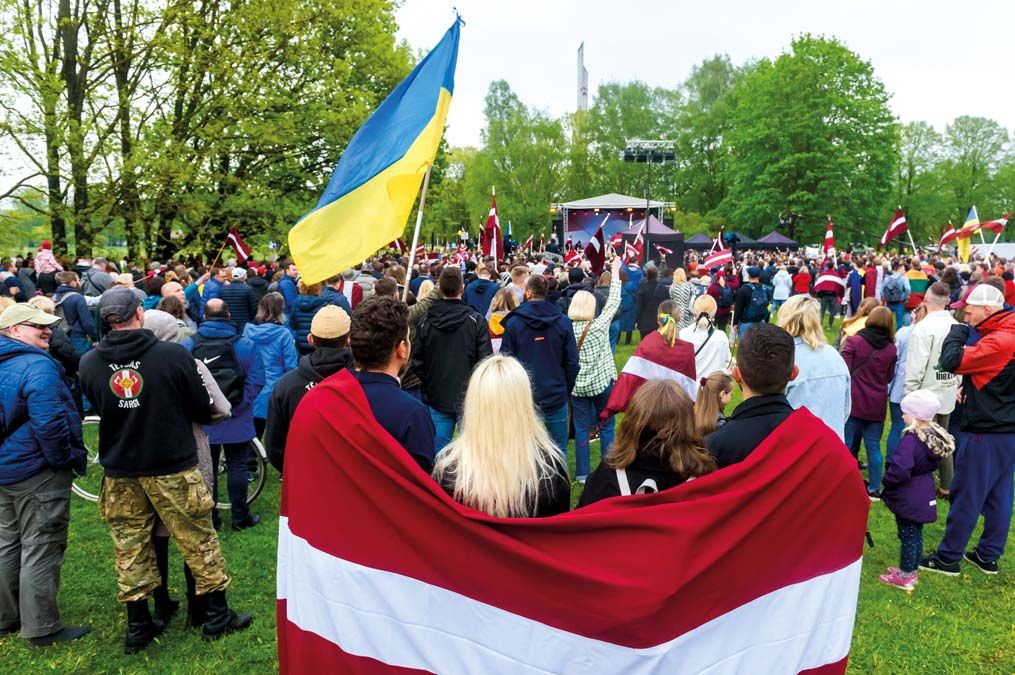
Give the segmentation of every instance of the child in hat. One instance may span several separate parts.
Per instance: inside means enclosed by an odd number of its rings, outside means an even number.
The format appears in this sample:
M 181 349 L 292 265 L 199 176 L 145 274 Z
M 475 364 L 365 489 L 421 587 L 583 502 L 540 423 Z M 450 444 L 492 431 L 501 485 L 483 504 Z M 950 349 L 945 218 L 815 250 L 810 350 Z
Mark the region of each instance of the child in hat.
M 918 580 L 916 570 L 922 554 L 922 525 L 936 521 L 936 499 L 934 473 L 941 461 L 952 454 L 955 448 L 954 439 L 946 430 L 932 422 L 940 407 L 939 399 L 930 391 L 920 389 L 907 394 L 901 403 L 905 427 L 902 438 L 891 457 L 883 479 L 883 500 L 896 519 L 901 548 L 899 568 L 890 568 L 879 578 L 882 583 L 911 592 Z

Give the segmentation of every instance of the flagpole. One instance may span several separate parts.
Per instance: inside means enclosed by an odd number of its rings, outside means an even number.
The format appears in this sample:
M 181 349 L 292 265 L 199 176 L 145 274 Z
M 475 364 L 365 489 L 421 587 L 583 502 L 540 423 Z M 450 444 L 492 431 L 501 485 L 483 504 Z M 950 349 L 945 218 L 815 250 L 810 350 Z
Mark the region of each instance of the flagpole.
M 908 236 L 915 255 L 919 255 L 918 252 L 917 247 L 914 240 L 913 239 L 911 231 L 910 231 L 907 226 L 907 234 Z
M 994 239 L 991 244 L 986 259 L 989 261 L 991 255 L 993 255 L 996 243 L 997 243 L 1002 232 L 997 232 Z M 981 234 L 982 236 L 982 229 Z
M 218 261 L 221 255 L 225 248 L 228 244 L 228 235 L 220 248 L 216 256 L 213 261 L 209 266 L 209 269 L 213 268 Z
M 415 261 L 416 249 L 418 242 L 422 222 L 426 196 L 430 179 L 432 165 L 428 164 L 426 168 L 419 205 L 417 213 L 417 217 L 408 261 L 407 278 L 402 297 L 403 302 L 407 302 L 409 289 L 413 266 Z

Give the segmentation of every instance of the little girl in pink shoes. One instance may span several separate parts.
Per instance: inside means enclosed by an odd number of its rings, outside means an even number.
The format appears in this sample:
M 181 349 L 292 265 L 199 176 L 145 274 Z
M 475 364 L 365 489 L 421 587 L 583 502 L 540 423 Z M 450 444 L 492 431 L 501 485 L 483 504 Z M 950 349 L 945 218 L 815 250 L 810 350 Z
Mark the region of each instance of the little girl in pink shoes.
M 905 396 L 901 403 L 905 427 L 902 439 L 890 458 L 883 480 L 883 501 L 896 518 L 901 550 L 899 568 L 890 568 L 878 578 L 883 583 L 911 593 L 918 580 L 917 567 L 923 554 L 923 525 L 937 520 L 934 473 L 942 459 L 951 455 L 955 450 L 954 438 L 932 421 L 940 408 L 938 397 L 926 390 L 916 390 Z

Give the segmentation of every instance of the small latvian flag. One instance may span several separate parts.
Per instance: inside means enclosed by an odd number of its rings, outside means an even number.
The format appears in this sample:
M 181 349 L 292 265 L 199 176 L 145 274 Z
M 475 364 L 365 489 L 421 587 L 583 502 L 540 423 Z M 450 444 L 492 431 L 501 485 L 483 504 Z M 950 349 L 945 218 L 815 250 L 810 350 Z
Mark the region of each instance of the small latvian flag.
M 236 228 L 232 227 L 226 238 L 226 243 L 232 247 L 236 253 L 238 262 L 243 262 L 251 257 L 251 250 L 242 239 Z
M 957 238 L 959 233 L 951 222 L 949 222 L 947 228 L 940 238 L 938 246 L 938 251 L 940 252 L 945 244 L 946 245 Z

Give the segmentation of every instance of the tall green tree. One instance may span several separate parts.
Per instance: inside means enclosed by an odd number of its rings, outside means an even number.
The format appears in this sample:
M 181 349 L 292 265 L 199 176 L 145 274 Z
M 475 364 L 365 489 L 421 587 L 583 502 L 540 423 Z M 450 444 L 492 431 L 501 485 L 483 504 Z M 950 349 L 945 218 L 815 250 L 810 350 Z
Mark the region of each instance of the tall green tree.
M 810 242 L 819 240 L 825 214 L 831 214 L 839 226 L 870 241 L 885 218 L 884 207 L 889 199 L 897 169 L 898 129 L 888 105 L 888 94 L 869 64 L 836 40 L 805 35 L 794 40 L 789 51 L 772 62 L 762 60 L 737 89 L 737 103 L 728 135 L 730 150 L 729 191 L 721 206 L 735 228 L 757 236 L 773 226 L 780 213 L 791 211 L 804 216 L 795 223 L 790 235 Z

